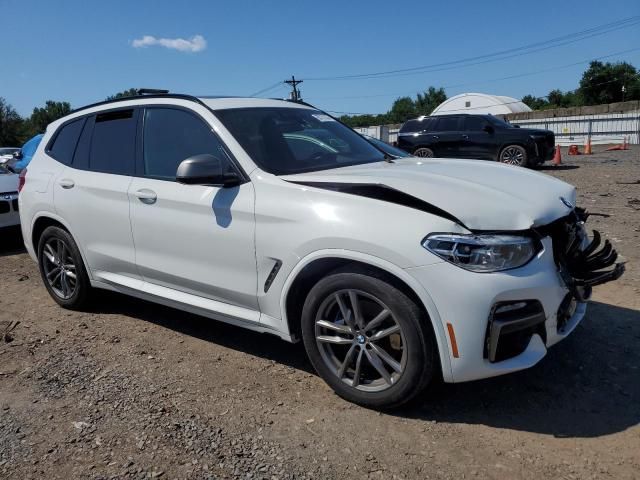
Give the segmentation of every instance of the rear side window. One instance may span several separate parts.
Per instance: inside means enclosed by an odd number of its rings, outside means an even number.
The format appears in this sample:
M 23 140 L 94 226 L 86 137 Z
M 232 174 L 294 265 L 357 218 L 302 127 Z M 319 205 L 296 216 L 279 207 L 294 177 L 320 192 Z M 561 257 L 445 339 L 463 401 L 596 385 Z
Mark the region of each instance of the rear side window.
M 144 169 L 144 175 L 160 179 L 175 180 L 178 165 L 184 160 L 192 156 L 200 154 L 210 154 L 216 156 L 222 160 L 229 160 L 222 143 L 205 122 L 195 115 L 183 110 L 168 108 L 148 108 L 145 112 L 143 133 L 144 143 L 143 149 Z
M 48 151 L 49 155 L 65 165 L 70 165 L 72 162 L 77 143 L 86 120 L 84 117 L 66 124 L 59 129 L 52 144 L 50 146 Z
M 135 160 L 135 148 L 137 117 L 135 109 L 127 109 L 96 114 L 89 154 L 89 170 L 100 172 L 125 175 L 133 175 Z
M 418 119 L 406 121 L 401 128 L 399 133 L 417 133 L 423 131 L 428 131 L 432 122 L 430 118 L 426 118 L 421 120 Z
M 446 131 L 459 131 L 458 123 L 459 125 L 459 117 L 442 117 L 438 118 L 435 126 L 432 130 L 441 132 Z
M 485 126 L 489 125 L 488 121 L 481 117 L 468 116 L 470 117 L 465 117 L 464 122 L 466 131 L 482 131 Z

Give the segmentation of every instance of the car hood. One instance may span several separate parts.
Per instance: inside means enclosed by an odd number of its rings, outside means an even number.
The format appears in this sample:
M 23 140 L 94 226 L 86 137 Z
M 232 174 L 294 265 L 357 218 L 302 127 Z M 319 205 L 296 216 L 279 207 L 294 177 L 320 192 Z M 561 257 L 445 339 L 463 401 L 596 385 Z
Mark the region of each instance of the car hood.
M 18 188 L 19 179 L 18 175 L 11 173 L 6 173 L 0 168 L 0 194 L 12 192 L 17 192 Z
M 416 207 L 402 198 L 416 198 L 434 208 L 432 213 L 449 218 L 454 217 L 469 230 L 493 230 L 508 231 L 523 230 L 547 224 L 570 213 L 576 199 L 575 187 L 550 176 L 519 167 L 478 160 L 436 159 L 419 159 L 412 157 L 388 163 L 384 162 L 326 170 L 308 173 L 283 176 L 283 180 L 340 191 L 349 194 L 360 194 L 363 185 L 385 186 L 392 190 L 396 203 L 404 203 L 408 206 Z M 385 189 L 379 189 L 379 195 L 372 195 L 373 188 L 365 196 L 386 200 Z M 406 194 L 399 197 L 396 191 Z

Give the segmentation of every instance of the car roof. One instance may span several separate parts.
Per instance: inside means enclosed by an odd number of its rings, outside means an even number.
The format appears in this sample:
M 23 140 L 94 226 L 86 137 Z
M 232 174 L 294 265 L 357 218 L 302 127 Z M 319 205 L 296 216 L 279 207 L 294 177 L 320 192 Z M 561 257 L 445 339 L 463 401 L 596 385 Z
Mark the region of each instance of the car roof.
M 285 99 L 269 99 L 252 97 L 230 96 L 198 96 L 185 94 L 169 93 L 163 93 L 159 94 L 136 95 L 107 100 L 87 105 L 74 110 L 69 115 L 82 111 L 92 109 L 96 111 L 117 107 L 120 102 L 131 102 L 155 104 L 162 103 L 163 99 L 174 99 L 192 101 L 205 106 L 213 110 L 236 108 L 261 107 L 272 107 L 313 108 L 301 102 L 295 102 Z

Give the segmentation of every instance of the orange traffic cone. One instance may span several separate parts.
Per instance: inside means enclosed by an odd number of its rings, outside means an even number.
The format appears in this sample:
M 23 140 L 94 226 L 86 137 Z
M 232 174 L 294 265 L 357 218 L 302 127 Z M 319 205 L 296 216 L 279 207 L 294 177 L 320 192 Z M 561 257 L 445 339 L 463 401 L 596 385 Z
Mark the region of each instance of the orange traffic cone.
M 585 144 L 585 149 L 584 154 L 587 155 L 591 155 L 592 153 L 591 140 L 589 136 Z
M 581 155 L 581 153 L 577 145 L 570 145 L 569 149 L 568 150 L 568 155 Z
M 553 159 L 553 165 L 557 165 L 556 166 L 561 164 L 561 152 L 559 144 L 558 146 L 557 144 Z

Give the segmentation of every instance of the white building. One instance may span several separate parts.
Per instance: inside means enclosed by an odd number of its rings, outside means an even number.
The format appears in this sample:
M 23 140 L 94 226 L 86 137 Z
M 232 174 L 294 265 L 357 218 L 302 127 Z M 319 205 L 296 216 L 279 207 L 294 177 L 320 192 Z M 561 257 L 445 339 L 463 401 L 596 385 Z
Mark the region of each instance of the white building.
M 436 115 L 466 113 L 482 114 L 503 115 L 521 112 L 528 112 L 533 111 L 526 104 L 512 97 L 493 95 L 478 93 L 463 93 L 450 98 L 443 102 L 433 111 L 431 115 Z

